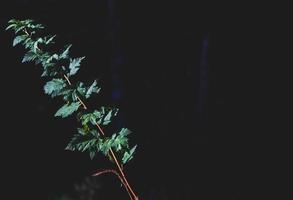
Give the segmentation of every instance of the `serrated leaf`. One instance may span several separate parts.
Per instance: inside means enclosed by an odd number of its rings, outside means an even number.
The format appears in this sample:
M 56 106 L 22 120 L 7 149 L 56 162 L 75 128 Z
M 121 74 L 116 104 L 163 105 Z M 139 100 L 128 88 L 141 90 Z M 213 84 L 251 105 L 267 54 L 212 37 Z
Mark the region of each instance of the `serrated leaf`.
M 107 156 L 109 151 L 111 147 L 111 145 L 109 143 L 111 142 L 109 138 L 108 138 L 104 140 L 101 140 L 100 138 L 98 145 L 98 150 L 102 152 L 105 156 Z
M 56 96 L 60 95 L 61 91 L 66 87 L 66 82 L 62 79 L 54 79 L 56 78 L 53 79 L 45 84 L 44 89 L 45 93 L 52 96 L 52 97 L 56 97 Z
M 126 128 L 122 128 L 119 133 L 119 135 L 124 136 L 126 136 L 130 134 L 132 132 L 130 130 Z
M 88 125 L 90 122 L 92 125 L 96 125 L 99 118 L 100 120 L 102 116 L 100 112 L 96 110 L 95 111 L 91 113 L 87 113 L 80 116 L 80 118 L 82 125 Z
M 115 150 L 116 152 L 124 149 L 128 149 L 129 145 L 128 147 L 128 141 L 127 134 L 128 136 L 131 132 L 130 130 L 126 128 L 122 128 L 115 138 L 114 138 L 112 146 Z
M 92 94 L 93 93 L 99 93 L 101 88 L 97 87 L 97 82 L 96 79 L 88 89 L 85 95 L 86 98 L 88 99 Z
M 49 56 L 46 61 L 45 63 L 47 64 L 50 63 L 55 60 L 59 60 L 59 58 L 58 54 L 54 54 L 50 56 Z
M 78 82 L 76 89 L 79 94 L 83 97 L 84 97 L 86 92 L 86 88 L 83 82 Z
M 69 53 L 70 49 L 72 46 L 73 45 L 67 45 L 65 49 L 60 55 L 60 57 L 59 55 L 60 59 L 67 59 L 69 57 Z
M 55 117 L 60 117 L 64 118 L 69 116 L 75 112 L 76 111 L 77 111 L 81 104 L 78 102 L 71 102 L 73 103 L 63 105 L 60 109 L 56 112 Z
M 81 61 L 86 57 L 82 57 L 78 58 L 70 59 L 70 63 L 69 66 L 70 72 L 69 70 L 68 76 L 71 76 L 76 74 L 80 67 Z
M 45 43 L 47 45 L 51 43 L 53 43 L 53 41 L 56 36 L 56 35 L 52 36 L 50 38 L 46 38 Z
M 133 157 L 135 150 L 137 146 L 136 144 L 129 152 L 125 152 L 122 159 L 122 163 L 124 164 L 131 160 Z
M 30 51 L 26 53 L 22 60 L 22 63 L 33 61 L 38 58 L 38 55 L 34 52 Z
M 24 41 L 27 37 L 27 35 L 19 35 L 21 36 L 16 36 L 14 40 L 13 41 L 13 46 L 15 46 L 20 43 Z
M 87 150 L 94 150 L 96 149 L 96 145 L 98 140 L 96 138 L 92 138 L 92 136 L 90 135 L 85 135 L 75 134 L 71 140 L 68 144 L 65 149 L 67 150 L 76 151 L 81 151 L 83 152 Z
M 72 95 L 73 89 L 66 89 L 68 90 L 64 90 L 62 91 L 63 99 L 63 100 L 67 102 L 72 101 Z
M 103 119 L 102 122 L 103 125 L 107 125 L 112 121 L 112 117 L 113 118 L 117 115 L 118 111 L 118 109 L 114 108 L 115 109 L 111 109 Z
M 31 20 L 26 22 L 28 28 L 33 29 L 42 29 L 45 27 L 43 25 L 39 24 L 30 24 L 34 21 Z

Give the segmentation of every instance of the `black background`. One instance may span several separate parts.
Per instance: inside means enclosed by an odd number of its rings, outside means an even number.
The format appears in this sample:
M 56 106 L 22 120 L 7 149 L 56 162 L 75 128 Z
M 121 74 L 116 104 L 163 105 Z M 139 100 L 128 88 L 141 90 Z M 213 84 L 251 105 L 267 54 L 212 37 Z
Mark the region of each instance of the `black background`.
M 42 85 L 46 82 L 39 77 L 41 70 L 30 64 L 20 64 L 24 51 L 22 47 L 12 48 L 13 33 L 4 31 L 7 21 L 12 18 L 31 18 L 45 25 L 49 33 L 57 34 L 60 43 L 73 43 L 72 54 L 76 56 L 87 56 L 79 77 L 84 80 L 101 79 L 103 94 L 102 103 L 116 105 L 120 108 L 120 122 L 133 131 L 131 142 L 139 145 L 135 158 L 126 168 L 126 173 L 141 199 L 212 199 L 216 198 L 231 199 L 261 199 L 264 194 L 275 194 L 274 189 L 268 192 L 264 183 L 270 180 L 268 166 L 261 164 L 267 159 L 276 155 L 272 145 L 264 147 L 259 144 L 272 144 L 266 141 L 276 136 L 264 133 L 274 130 L 275 124 L 270 124 L 270 115 L 274 110 L 271 100 L 276 96 L 274 83 L 267 83 L 268 78 L 277 80 L 276 68 L 270 67 L 280 65 L 283 59 L 277 59 L 281 50 L 278 45 L 286 41 L 280 33 L 274 34 L 273 30 L 277 29 L 282 33 L 282 21 L 269 14 L 271 6 L 265 9 L 264 5 L 255 5 L 251 7 L 247 5 L 211 5 L 207 3 L 181 2 L 120 1 L 90 0 L 85 1 L 51 0 L 2 1 L 0 15 L 1 81 L 2 129 L 1 133 L 2 171 L 5 190 L 12 200 L 16 196 L 33 199 L 47 199 L 63 193 L 71 193 L 74 184 L 81 181 L 99 168 L 110 167 L 102 156 L 92 162 L 87 155 L 63 151 L 76 126 L 74 119 L 64 120 L 54 118 L 53 114 L 60 105 L 60 101 L 51 99 L 43 94 Z M 98 178 L 102 185 L 101 192 L 105 199 L 127 199 L 127 195 L 112 176 Z M 203 42 L 207 42 L 208 46 L 204 50 Z M 207 49 L 207 57 L 202 56 Z M 200 89 L 203 83 L 204 89 Z

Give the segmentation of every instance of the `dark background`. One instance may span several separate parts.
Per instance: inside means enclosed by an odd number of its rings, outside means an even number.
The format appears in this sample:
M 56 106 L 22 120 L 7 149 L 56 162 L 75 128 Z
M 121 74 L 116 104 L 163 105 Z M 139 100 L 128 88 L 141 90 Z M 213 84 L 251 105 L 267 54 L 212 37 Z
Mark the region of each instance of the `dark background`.
M 0 19 L 1 84 L 2 126 L 1 137 L 2 167 L 2 179 L 5 186 L 2 191 L 7 192 L 11 200 L 16 195 L 25 199 L 53 199 L 63 194 L 75 194 L 74 185 L 81 182 L 98 168 L 110 167 L 102 156 L 91 162 L 88 155 L 63 150 L 75 130 L 76 125 L 73 119 L 63 120 L 54 118 L 53 115 L 60 105 L 60 101 L 51 99 L 43 94 L 43 87 L 45 80 L 40 79 L 40 70 L 32 64 L 20 64 L 24 51 L 22 47 L 12 48 L 13 33 L 4 31 L 9 19 L 14 18 L 24 19 L 31 18 L 46 26 L 48 33 L 57 34 L 60 44 L 73 43 L 72 56 L 87 56 L 79 75 L 80 79 L 85 80 L 99 79 L 102 83 L 103 93 L 102 101 L 106 104 L 115 105 L 120 108 L 119 121 L 133 131 L 131 142 L 139 145 L 134 159 L 125 170 L 141 199 L 261 199 L 266 194 L 275 194 L 274 190 L 267 191 L 264 183 L 272 179 L 267 174 L 270 170 L 261 163 L 276 154 L 271 145 L 267 147 L 259 146 L 275 136 L 268 134 L 263 137 L 267 130 L 275 130 L 275 125 L 269 122 L 269 115 L 274 109 L 271 103 L 275 95 L 274 84 L 266 84 L 267 79 L 277 79 L 276 69 L 271 70 L 269 66 L 279 66 L 282 60 L 276 59 L 280 52 L 272 49 L 285 41 L 279 34 L 273 35 L 272 30 L 280 27 L 282 22 L 271 16 L 264 15 L 271 11 L 260 5 L 249 6 L 241 5 L 229 5 L 234 9 L 229 9 L 224 5 L 180 1 L 173 3 L 144 1 L 90 0 L 83 1 L 55 0 L 13 0 L 1 2 Z M 119 188 L 117 180 L 110 176 L 96 178 L 101 187 L 97 191 L 101 199 L 127 199 L 126 192 Z

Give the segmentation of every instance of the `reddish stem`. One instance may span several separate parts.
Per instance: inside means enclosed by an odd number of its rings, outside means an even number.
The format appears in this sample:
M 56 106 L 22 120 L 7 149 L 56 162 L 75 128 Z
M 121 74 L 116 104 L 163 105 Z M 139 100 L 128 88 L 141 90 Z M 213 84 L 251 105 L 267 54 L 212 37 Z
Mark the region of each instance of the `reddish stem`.
M 122 182 L 124 186 L 128 192 L 131 199 L 138 200 L 139 200 L 137 196 L 134 192 L 129 183 L 122 169 L 121 165 L 120 165 L 114 152 L 112 149 L 113 148 L 110 148 L 110 152 L 111 156 L 113 159 L 121 175 L 120 178 L 122 177 L 123 178 L 119 180 L 123 180 L 123 182 Z M 83 101 L 76 95 L 76 97 L 86 111 L 87 107 Z M 105 134 L 103 130 L 99 124 L 97 122 L 96 125 L 102 135 L 105 136 Z M 72 85 L 71 81 L 69 79 L 65 74 L 64 77 L 69 85 Z M 131 193 L 131 195 L 129 194 Z M 130 190 L 130 193 L 129 192 Z
M 107 173 L 112 173 L 116 175 L 120 180 L 122 184 L 123 184 L 125 188 L 128 193 L 129 197 L 130 195 L 131 200 L 133 200 L 133 198 L 130 192 L 129 188 L 123 179 L 120 175 L 116 170 L 108 169 L 103 169 L 105 170 L 101 170 L 97 171 L 94 175 L 93 173 L 93 176 L 97 176 Z

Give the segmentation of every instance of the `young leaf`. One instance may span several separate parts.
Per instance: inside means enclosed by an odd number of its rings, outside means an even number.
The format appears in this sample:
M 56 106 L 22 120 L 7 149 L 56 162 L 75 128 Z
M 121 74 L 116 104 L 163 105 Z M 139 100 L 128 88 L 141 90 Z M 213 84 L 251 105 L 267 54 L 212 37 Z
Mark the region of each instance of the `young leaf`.
M 12 19 L 7 22 L 9 23 L 15 23 L 19 20 L 13 19 Z
M 129 152 L 125 152 L 122 159 L 122 163 L 124 164 L 131 160 L 133 157 L 133 155 L 137 146 L 136 144 Z
M 81 121 L 82 125 L 88 125 L 90 122 L 92 125 L 96 125 L 98 120 L 102 118 L 102 116 L 101 112 L 100 112 L 96 110 L 90 113 L 87 113 L 80 116 L 79 118 Z
M 71 102 L 73 103 L 63 105 L 60 109 L 56 112 L 55 117 L 60 117 L 64 118 L 69 116 L 75 112 L 76 111 L 77 111 L 81 104 L 78 102 Z
M 45 44 L 47 45 L 55 42 L 53 42 L 53 41 L 56 36 L 56 35 L 52 36 L 50 38 L 46 37 L 45 40 Z
M 126 136 L 130 134 L 131 132 L 130 130 L 126 128 L 122 128 L 117 136 L 114 140 L 112 145 L 115 150 L 115 151 L 119 151 L 123 149 L 123 148 L 127 148 L 128 150 L 128 138 Z
M 99 151 L 100 151 L 106 156 L 107 156 L 109 151 L 111 147 L 111 139 L 107 138 L 108 139 L 101 140 L 101 138 L 98 142 L 98 145 L 97 146 Z
M 85 57 L 82 57 L 78 58 L 70 59 L 70 63 L 69 65 L 70 73 L 69 71 L 68 76 L 71 76 L 76 74 L 79 69 L 81 62 Z
M 82 82 L 78 82 L 76 88 L 77 92 L 83 97 L 85 96 L 86 90 L 85 84 Z
M 95 149 L 91 149 L 90 147 L 89 151 L 90 159 L 92 160 L 95 156 L 97 152 Z
M 88 89 L 85 95 L 86 98 L 88 99 L 91 95 L 93 93 L 99 93 L 101 88 L 97 87 L 97 82 L 96 79 Z
M 104 125 L 108 125 L 117 114 L 118 113 L 118 109 L 116 108 L 114 108 L 110 110 L 107 114 L 102 121 L 103 126 Z
M 70 49 L 72 46 L 73 45 L 68 45 L 62 53 L 60 54 L 59 58 L 62 59 L 67 59 L 69 57 L 69 53 Z

